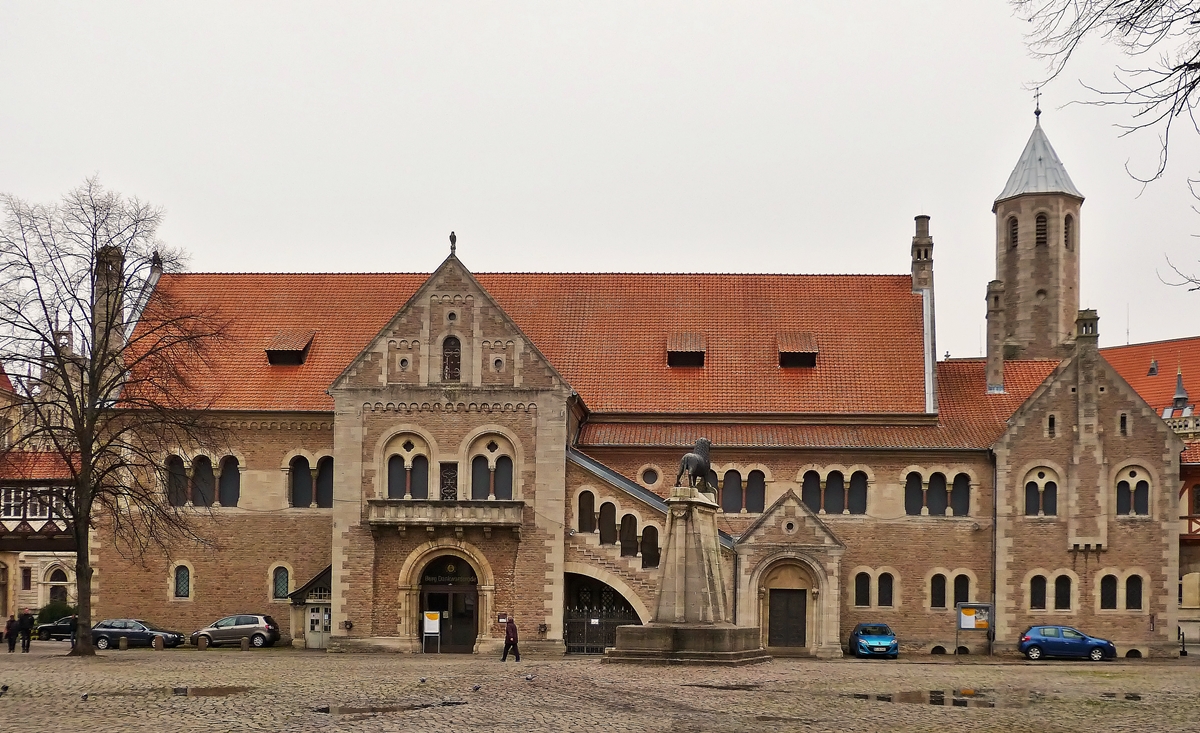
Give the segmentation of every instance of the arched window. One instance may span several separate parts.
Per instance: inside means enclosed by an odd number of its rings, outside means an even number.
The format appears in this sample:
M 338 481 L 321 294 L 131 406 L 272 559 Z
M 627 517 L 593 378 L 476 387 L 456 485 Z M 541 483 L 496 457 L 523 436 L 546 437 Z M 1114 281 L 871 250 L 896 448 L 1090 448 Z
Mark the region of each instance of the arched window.
M 1100 591 L 1100 605 L 1101 609 L 1117 609 L 1118 581 L 1116 575 L 1107 574 L 1101 578 Z
M 212 465 L 210 459 L 205 456 L 198 456 L 192 462 L 192 474 L 191 497 L 193 505 L 207 507 L 211 506 L 215 499 L 215 479 Z
M 658 566 L 659 562 L 658 531 L 654 526 L 647 525 L 642 528 L 641 544 L 642 564 L 642 568 L 653 568 Z
M 950 502 L 953 516 L 965 516 L 969 515 L 970 507 L 970 476 L 964 473 L 960 473 L 955 476 L 951 493 Z
M 499 500 L 513 500 L 513 462 L 511 458 L 507 456 L 501 456 L 496 460 L 495 473 L 495 497 Z
M 412 458 L 411 474 L 409 478 L 410 482 L 410 492 L 413 499 L 428 499 L 429 495 L 429 462 L 427 457 L 422 455 L 417 455 Z
M 1139 515 L 1145 516 L 1149 514 L 1149 483 L 1144 480 L 1139 480 L 1135 486 L 1133 496 L 1133 513 Z
M 174 571 L 174 597 L 179 598 L 191 598 L 191 584 L 190 571 L 188 567 L 183 565 L 178 565 Z
M 854 605 L 862 607 L 870 606 L 870 589 L 871 579 L 869 573 L 865 572 L 860 572 L 855 576 L 854 595 Z
M 324 457 L 318 460 L 318 471 L 316 483 L 316 502 L 318 507 L 323 508 L 332 508 L 333 504 L 333 457 Z
M 312 483 L 312 475 L 308 459 L 302 456 L 296 456 L 290 463 L 289 477 L 290 485 L 290 499 L 292 507 L 307 507 L 311 505 L 313 500 Z
M 893 604 L 893 591 L 894 581 L 893 576 L 889 573 L 883 573 L 878 576 L 878 581 L 877 605 L 881 607 L 891 607 Z
M 589 491 L 584 491 L 579 494 L 578 504 L 577 527 L 578 532 L 583 533 L 593 533 L 596 529 L 595 506 L 595 496 Z
M 1025 487 L 1025 515 L 1030 516 L 1037 516 L 1040 511 L 1041 498 L 1038 484 L 1033 481 L 1028 481 Z
M 287 568 L 283 567 L 276 567 L 273 572 L 272 583 L 272 597 L 276 600 L 287 600 L 289 592 L 289 573 Z
M 842 514 L 845 508 L 845 494 L 844 475 L 838 471 L 832 471 L 827 475 L 824 493 L 824 501 L 823 506 L 826 513 L 831 514 Z
M 866 473 L 862 471 L 856 471 L 851 477 L 849 490 L 848 503 L 848 509 L 851 514 L 865 514 L 867 510 L 867 488 L 868 478 Z
M 66 585 L 68 578 L 65 572 L 60 568 L 55 568 L 49 576 L 49 581 L 51 585 L 49 596 L 50 602 L 66 604 L 68 600 L 68 597 Z
M 630 514 L 627 514 L 622 517 L 619 536 L 621 549 L 620 553 L 623 557 L 628 556 L 632 557 L 637 555 L 639 551 L 639 545 L 637 531 L 637 518 Z
M 815 471 L 808 471 L 803 475 L 801 497 L 803 502 L 812 512 L 816 513 L 820 511 L 821 507 L 821 487 L 819 474 Z
M 1043 514 L 1046 516 L 1055 516 L 1057 513 L 1057 484 L 1053 481 L 1048 481 L 1044 486 L 1042 494 L 1043 494 Z
M 165 462 L 167 492 L 168 500 L 171 506 L 184 506 L 188 500 L 188 491 L 186 471 L 183 460 L 178 456 L 170 455 Z
M 912 516 L 916 516 L 921 514 L 921 510 L 924 505 L 922 478 L 920 474 L 916 472 L 910 472 L 906 478 L 905 493 L 905 514 Z
M 615 505 L 610 502 L 606 502 L 601 505 L 599 516 L 599 524 L 600 544 L 605 545 L 611 545 L 617 542 L 616 510 Z
M 739 513 L 743 506 L 742 483 L 740 472 L 734 470 L 725 472 L 721 495 L 721 503 L 722 511 L 726 513 Z
M 219 496 L 220 504 L 224 507 L 237 507 L 240 500 L 240 465 L 238 459 L 233 456 L 225 456 L 220 463 Z
M 1142 609 L 1142 601 L 1143 581 L 1140 575 L 1130 575 L 1126 580 L 1126 591 L 1125 608 L 1129 610 L 1138 610 Z
M 472 470 L 471 499 L 476 500 L 484 500 L 488 499 L 491 489 L 491 483 L 492 477 L 491 470 L 488 464 L 488 459 L 484 456 L 480 455 L 475 457 L 472 461 Z
M 758 513 L 765 511 L 765 474 L 761 471 L 755 470 L 750 472 L 747 478 L 745 493 L 745 508 L 747 512 Z
M 450 336 L 443 341 L 442 350 L 443 361 L 442 366 L 442 379 L 446 382 L 456 382 L 460 381 L 461 375 L 461 346 L 458 338 Z
M 1035 219 L 1035 246 L 1047 246 L 1047 218 L 1045 214 L 1038 214 Z
M 945 516 L 948 505 L 947 485 L 946 478 L 943 473 L 933 473 L 929 479 L 927 495 L 927 506 L 930 515 Z
M 1128 481 L 1122 480 L 1117 483 L 1117 496 L 1116 509 L 1118 515 L 1127 515 L 1132 513 L 1132 494 L 1130 485 Z
M 945 575 L 940 574 L 936 574 L 931 578 L 930 585 L 930 606 L 933 608 L 946 608 L 946 600 L 947 580 Z
M 1039 468 L 1030 472 L 1027 477 L 1025 487 L 1025 515 L 1030 516 L 1055 516 L 1057 509 L 1057 486 L 1054 473 L 1047 468 Z
M 1067 214 L 1064 219 L 1064 247 L 1068 250 L 1074 250 L 1074 221 L 1071 214 Z
M 1047 580 L 1045 576 L 1039 575 L 1031 577 L 1030 586 L 1030 608 L 1036 610 L 1045 610 L 1046 604 Z
M 404 459 L 401 455 L 393 455 L 388 459 L 387 474 L 387 495 L 389 499 L 403 499 L 406 494 L 406 487 L 407 471 Z
M 1058 576 L 1055 580 L 1055 610 L 1069 610 L 1071 607 L 1071 597 L 1072 581 L 1070 577 L 1064 574 Z
M 960 574 L 954 577 L 954 602 L 956 606 L 961 603 L 970 603 L 970 577 L 964 574 Z
M 1008 244 L 1010 248 L 1016 248 L 1018 245 L 1018 220 L 1015 216 L 1008 219 Z
M 711 491 L 711 493 L 715 494 L 719 493 L 720 485 L 715 470 L 709 470 L 706 480 L 706 485 Z

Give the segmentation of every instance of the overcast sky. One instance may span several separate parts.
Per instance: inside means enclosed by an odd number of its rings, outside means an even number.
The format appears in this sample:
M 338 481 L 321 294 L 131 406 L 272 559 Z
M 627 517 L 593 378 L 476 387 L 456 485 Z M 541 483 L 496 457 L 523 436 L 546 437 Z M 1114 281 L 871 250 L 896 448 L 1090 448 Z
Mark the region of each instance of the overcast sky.
M 272 3 L 0 2 L 0 191 L 48 202 L 96 172 L 107 186 L 165 207 L 163 239 L 190 252 L 193 271 L 429 271 L 446 256 L 450 229 L 458 231 L 458 256 L 474 271 L 710 271 L 830 273 L 907 273 L 914 214 L 929 213 L 935 245 L 939 351 L 962 357 L 980 354 L 986 282 L 994 277 L 994 218 L 990 210 L 1033 128 L 1033 100 L 1025 85 L 1044 74 L 1044 64 L 1026 52 L 1023 24 L 1003 0 L 734 3 Z M 1120 56 L 1097 45 L 1043 92 L 1043 126 L 1085 200 L 1081 221 L 1082 303 L 1100 310 L 1102 344 L 1156 340 L 1194 334 L 1199 295 L 1160 283 L 1167 257 L 1198 271 L 1200 222 L 1184 182 L 1197 174 L 1195 136 L 1181 135 L 1167 177 L 1143 190 L 1124 168 L 1152 169 L 1157 149 L 1153 135 L 1117 138 L 1128 110 L 1065 104 L 1086 95 L 1079 80 L 1103 85 Z

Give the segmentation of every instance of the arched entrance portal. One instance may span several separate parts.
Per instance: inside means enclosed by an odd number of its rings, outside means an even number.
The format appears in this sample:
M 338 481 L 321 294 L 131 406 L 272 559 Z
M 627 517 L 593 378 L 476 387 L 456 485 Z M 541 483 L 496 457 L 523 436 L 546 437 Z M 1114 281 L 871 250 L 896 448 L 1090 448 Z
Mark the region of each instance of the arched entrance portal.
M 444 555 L 434 559 L 427 564 L 421 575 L 421 612 L 436 611 L 441 613 L 440 636 L 440 651 L 444 653 L 473 653 L 479 626 L 478 579 L 475 569 L 465 560 L 458 556 Z M 425 641 L 425 652 L 430 653 L 438 651 L 439 647 L 437 640 L 430 638 Z
M 605 648 L 615 646 L 616 628 L 621 625 L 640 625 L 642 622 L 632 605 L 621 593 L 600 580 L 575 573 L 565 573 L 565 641 L 567 654 L 603 654 Z
M 814 591 L 816 585 L 808 569 L 800 563 L 792 561 L 783 561 L 767 571 L 761 584 L 763 591 L 762 607 L 760 613 L 763 620 L 764 645 L 772 649 L 802 651 L 810 646 L 812 622 L 815 616 Z

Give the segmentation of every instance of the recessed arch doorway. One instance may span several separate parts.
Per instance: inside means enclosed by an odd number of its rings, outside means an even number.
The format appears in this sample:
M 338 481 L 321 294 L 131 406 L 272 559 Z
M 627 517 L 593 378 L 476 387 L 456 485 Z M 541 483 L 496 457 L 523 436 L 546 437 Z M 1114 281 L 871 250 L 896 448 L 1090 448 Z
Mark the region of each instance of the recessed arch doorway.
M 473 653 L 478 635 L 480 622 L 478 578 L 475 568 L 463 558 L 455 555 L 440 555 L 427 563 L 421 574 L 420 612 L 440 612 L 440 647 L 438 639 L 423 636 L 423 651 L 430 653 L 439 651 L 443 653 Z
M 807 565 L 792 559 L 782 559 L 765 571 L 760 587 L 762 591 L 760 613 L 764 646 L 771 649 L 804 653 L 812 646 L 817 609 L 815 601 L 818 585 Z

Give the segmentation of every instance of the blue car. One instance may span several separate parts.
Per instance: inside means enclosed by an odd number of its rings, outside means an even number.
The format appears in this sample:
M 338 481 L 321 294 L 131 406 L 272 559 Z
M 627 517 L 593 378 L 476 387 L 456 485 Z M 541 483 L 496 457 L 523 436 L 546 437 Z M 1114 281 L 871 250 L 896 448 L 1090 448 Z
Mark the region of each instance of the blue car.
M 1047 657 L 1086 658 L 1096 662 L 1117 657 L 1114 643 L 1108 640 L 1090 636 L 1072 627 L 1064 626 L 1031 626 L 1022 635 L 1017 649 L 1030 660 L 1035 661 Z
M 895 660 L 898 656 L 898 641 L 895 635 L 888 625 L 877 623 L 859 623 L 853 630 L 849 639 L 849 652 L 857 657 L 882 657 Z

